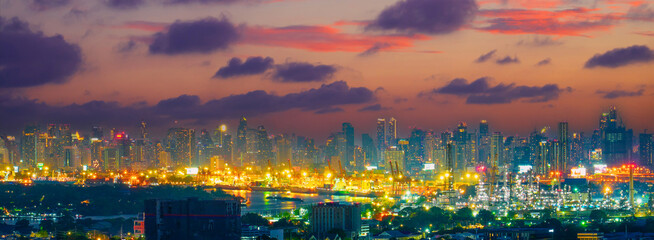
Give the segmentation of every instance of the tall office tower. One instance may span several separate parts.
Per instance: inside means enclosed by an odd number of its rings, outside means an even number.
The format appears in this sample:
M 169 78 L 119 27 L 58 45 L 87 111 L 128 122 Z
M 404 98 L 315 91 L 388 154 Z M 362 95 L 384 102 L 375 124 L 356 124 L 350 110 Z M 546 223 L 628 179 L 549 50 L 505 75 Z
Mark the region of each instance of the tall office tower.
M 491 137 L 490 154 L 490 166 L 496 166 L 499 168 L 505 166 L 507 164 L 504 159 L 504 140 L 503 136 L 501 132 L 494 132 Z
M 286 135 L 275 135 L 275 141 L 276 165 L 281 169 L 287 169 L 293 167 L 292 151 L 291 146 L 291 141 L 290 136 Z
M 351 123 L 347 122 L 346 122 L 342 124 L 342 132 L 344 133 L 345 139 L 345 156 L 344 160 L 348 167 L 349 169 L 352 166 L 356 165 L 354 162 L 354 129 Z
M 119 160 L 119 164 L 118 169 L 126 169 L 130 168 L 133 162 L 132 160 L 131 141 L 128 135 L 124 132 L 115 132 L 115 135 L 113 139 L 112 145 L 116 148 Z
M 222 139 L 222 143 L 220 149 L 220 153 L 225 163 L 230 163 L 228 164 L 232 165 L 234 164 L 233 151 L 233 146 L 232 137 L 230 134 L 224 133 Z
M 325 239 L 327 233 L 334 229 L 342 229 L 346 234 L 343 239 L 357 239 L 361 230 L 361 208 L 358 202 L 351 205 L 349 205 L 337 202 L 331 202 L 329 203 L 320 203 L 311 206 L 311 217 L 310 215 L 311 233 L 319 239 Z
M 238 165 L 240 166 L 244 163 L 245 159 L 244 159 L 247 152 L 247 130 L 248 130 L 246 118 L 242 116 L 239 122 L 239 124 L 235 141 L 234 154 L 234 158 L 235 158 Z
M 425 131 L 415 128 L 414 128 L 411 133 L 408 143 L 408 147 L 406 159 L 406 164 L 404 170 L 409 172 L 414 173 L 418 172 L 423 169 L 424 164 L 425 160 L 425 148 L 424 144 L 425 138 Z
M 200 200 L 197 198 L 189 198 L 184 200 L 167 200 L 153 199 L 145 201 L 145 213 L 144 224 L 145 238 L 155 240 L 194 239 L 202 239 L 241 240 L 241 209 L 239 201 L 235 200 Z
M 488 122 L 486 120 L 482 120 L 480 123 L 479 127 L 478 146 L 478 161 L 482 163 L 489 163 L 490 157 L 490 135 Z
M 362 134 L 362 149 L 364 153 L 365 163 L 365 164 L 370 165 L 376 165 L 377 155 L 377 150 L 374 143 L 373 139 L 371 138 L 369 134 Z M 359 170 L 363 170 L 362 165 L 360 168 L 358 164 L 357 167 L 359 167 Z
M 454 163 L 454 171 L 463 171 L 467 166 L 470 160 L 468 155 L 469 151 L 468 146 L 469 139 L 469 135 L 467 131 L 467 126 L 465 122 L 460 122 L 457 127 L 457 130 L 453 134 L 453 155 L 452 155 Z
M 194 164 L 193 159 L 193 149 L 195 149 L 194 136 L 195 135 L 193 129 L 179 128 L 169 128 L 166 139 L 167 143 L 166 145 L 166 149 L 170 154 L 172 166 L 177 167 L 188 167 Z
M 652 135 L 651 133 L 647 133 L 647 130 L 644 130 L 644 132 L 639 134 L 639 155 L 640 163 L 645 165 L 651 168 L 654 167 L 654 147 Z
M 519 137 L 521 138 L 517 138 L 513 141 L 515 142 L 513 150 L 514 154 L 513 155 L 513 162 L 515 166 L 526 165 L 530 165 L 531 163 L 529 159 L 529 146 L 528 139 L 523 137 Z
M 102 140 L 104 136 L 104 132 L 102 127 L 97 126 L 93 126 L 92 129 L 91 138 L 96 138 L 94 139 Z
M 209 166 L 211 158 L 217 155 L 215 149 L 215 145 L 212 138 L 210 133 L 206 129 L 202 129 L 199 136 L 197 146 L 199 155 L 198 162 L 198 166 Z
M 395 118 L 391 117 L 387 122 L 386 126 L 387 128 L 387 132 L 386 136 L 387 140 L 386 140 L 388 145 L 391 146 L 395 145 L 397 140 L 397 122 Z
M 600 131 L 602 139 L 602 155 L 605 163 L 613 165 L 620 164 L 631 161 L 631 155 L 633 143 L 633 132 L 631 129 L 627 129 L 619 118 L 616 107 L 612 107 L 608 113 L 603 113 L 600 119 Z
M 541 142 L 547 140 L 547 139 L 544 135 L 545 131 L 543 130 L 536 130 L 530 134 L 528 142 L 529 152 L 529 158 L 533 168 L 538 170 L 537 167 L 541 162 Z M 534 171 L 537 172 L 540 174 L 538 171 Z
M 436 151 L 437 139 L 435 133 L 431 130 L 427 130 L 429 131 L 425 131 L 424 146 L 424 152 L 423 154 L 425 159 L 423 160 L 426 162 L 433 163 L 434 159 L 435 149 Z
M 367 163 L 366 157 L 362 147 L 358 146 L 355 146 L 354 151 L 354 163 L 353 168 L 354 170 L 361 171 L 365 170 L 365 166 Z
M 404 175 L 408 170 L 406 164 L 406 158 L 405 151 L 401 149 L 401 145 L 407 146 L 406 140 L 399 140 L 398 145 L 389 147 L 386 151 L 385 160 L 386 168 L 389 172 L 392 168 L 395 171 Z
M 381 118 L 377 119 L 377 129 L 376 127 L 377 133 L 377 148 L 380 154 L 381 155 L 388 145 L 386 134 L 386 121 L 384 118 Z
M 568 127 L 568 123 L 566 122 L 559 122 L 558 127 L 558 135 L 559 147 L 558 154 L 559 154 L 558 158 L 562 164 L 560 169 L 562 172 L 566 172 L 566 169 L 570 161 L 570 145 Z
M 257 133 L 255 143 L 256 141 L 256 156 L 257 166 L 267 166 L 270 161 L 271 166 L 275 166 L 274 160 L 272 143 L 264 126 L 258 126 L 256 131 Z
M 588 162 L 587 159 L 587 150 L 585 142 L 586 140 L 583 132 L 579 132 L 581 133 L 574 133 L 572 134 L 572 138 L 570 142 L 570 161 L 569 165 L 574 165 L 585 164 Z
M 35 166 L 38 159 L 39 158 L 37 149 L 38 139 L 40 133 L 38 125 L 34 124 L 35 125 L 30 125 L 26 126 L 22 134 L 21 141 L 21 153 L 22 167 L 30 167 Z
M 145 120 L 141 120 L 139 124 L 140 136 L 138 136 L 142 139 L 147 139 L 149 137 L 148 128 L 147 122 Z

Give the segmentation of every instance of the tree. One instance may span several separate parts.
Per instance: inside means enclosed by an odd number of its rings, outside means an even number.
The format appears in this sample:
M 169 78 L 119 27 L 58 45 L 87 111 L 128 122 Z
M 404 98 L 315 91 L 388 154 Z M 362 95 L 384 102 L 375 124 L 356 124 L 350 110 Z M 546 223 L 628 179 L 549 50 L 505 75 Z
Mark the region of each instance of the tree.
M 461 222 L 468 222 L 473 220 L 474 219 L 473 214 L 471 209 L 467 207 L 463 207 L 465 208 L 458 209 L 454 215 L 453 217 L 454 219 L 453 220 Z
M 605 221 L 608 217 L 607 213 L 601 210 L 592 210 L 589 217 L 589 220 L 595 222 L 600 223 L 600 224 L 605 222 Z
M 26 234 L 30 232 L 31 232 L 32 228 L 29 225 L 29 220 L 23 219 L 20 220 L 16 222 L 14 227 L 16 231 L 20 232 L 22 234 Z
M 55 230 L 55 226 L 54 221 L 53 221 L 49 219 L 44 219 L 46 220 L 42 220 L 39 226 L 41 230 L 44 230 L 48 232 L 51 232 Z
M 258 226 L 267 226 L 270 224 L 269 221 L 260 215 L 255 213 L 248 213 L 243 216 L 242 215 L 241 222 L 244 224 Z
M 494 213 L 488 210 L 483 209 L 481 210 L 480 210 L 476 217 L 478 222 L 482 223 L 484 225 L 488 224 L 494 221 L 495 220 L 495 216 Z

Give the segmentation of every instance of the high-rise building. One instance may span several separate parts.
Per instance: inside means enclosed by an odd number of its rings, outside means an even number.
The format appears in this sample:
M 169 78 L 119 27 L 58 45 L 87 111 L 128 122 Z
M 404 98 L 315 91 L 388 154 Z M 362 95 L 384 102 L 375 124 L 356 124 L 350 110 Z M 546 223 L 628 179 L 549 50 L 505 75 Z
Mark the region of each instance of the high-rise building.
M 489 126 L 487 121 L 483 119 L 480 123 L 479 127 L 478 144 L 478 161 L 482 163 L 489 163 L 490 159 L 491 159 L 490 150 L 490 139 Z
M 340 229 L 344 231 L 346 235 L 344 238 L 351 239 L 356 239 L 359 235 L 361 228 L 361 206 L 357 203 L 351 205 L 343 204 L 336 202 L 331 202 L 329 203 L 321 203 L 311 206 L 311 217 L 310 215 L 311 233 L 319 239 L 324 239 L 326 234 L 333 229 Z
M 172 163 L 175 167 L 189 167 L 193 164 L 198 164 L 194 162 L 194 151 L 196 147 L 194 139 L 195 139 L 195 132 L 193 129 L 179 128 L 172 128 L 168 129 L 166 149 L 170 154 Z
M 558 125 L 558 135 L 559 147 L 558 154 L 559 154 L 558 158 L 561 164 L 561 169 L 559 169 L 563 172 L 566 172 L 567 165 L 569 164 L 570 160 L 570 145 L 568 127 L 568 123 L 566 122 L 560 122 Z
M 222 240 L 239 240 L 241 237 L 241 211 L 240 202 L 236 200 L 200 200 L 196 198 L 189 198 L 185 200 L 162 200 L 158 199 L 146 200 L 145 205 L 145 215 L 144 222 L 145 238 L 155 240 L 175 240 L 179 239 L 200 240 L 207 240 L 211 239 Z
M 377 148 L 380 154 L 387 148 L 388 144 L 386 134 L 386 121 L 384 118 L 381 118 L 377 119 L 377 129 L 376 127 L 377 135 Z
M 272 143 L 264 126 L 258 126 L 256 132 L 256 141 L 255 139 L 256 144 L 255 146 L 257 166 L 268 166 L 269 161 L 272 167 L 274 167 L 276 163 L 273 163 L 274 159 Z
M 30 125 L 26 126 L 22 134 L 21 141 L 21 159 L 24 166 L 35 166 L 37 161 L 39 158 L 37 146 L 40 132 L 38 125 L 34 124 L 35 125 Z
M 406 165 L 405 170 L 411 173 L 415 173 L 422 170 L 426 159 L 425 152 L 425 136 L 426 136 L 424 131 L 416 128 L 414 128 L 411 133 L 408 143 L 408 149 L 406 153 Z
M 506 162 L 504 160 L 504 140 L 503 136 L 501 132 L 494 132 L 491 137 L 490 152 L 491 166 L 495 166 L 500 167 L 505 166 Z
M 639 149 L 640 163 L 645 165 L 651 168 L 654 167 L 654 147 L 652 135 L 651 133 L 647 133 L 647 130 L 644 130 L 644 132 L 639 134 Z
M 148 131 L 148 127 L 147 123 L 143 120 L 139 123 L 140 134 L 140 138 L 144 139 L 148 139 L 149 135 Z
M 377 154 L 377 150 L 374 143 L 373 139 L 371 138 L 369 134 L 365 134 L 362 134 L 362 149 L 364 153 L 365 163 L 369 165 L 374 162 L 376 166 Z M 357 163 L 357 168 L 358 166 L 359 170 L 363 170 L 363 165 L 359 166 Z
M 470 162 L 469 136 L 467 129 L 467 124 L 463 122 L 460 122 L 457 127 L 457 130 L 453 134 L 453 155 L 452 155 L 454 163 L 454 171 L 463 171 L 467 167 Z
M 392 146 L 396 144 L 397 134 L 397 122 L 395 118 L 391 117 L 387 122 L 386 126 L 387 128 L 387 132 L 386 136 L 387 140 L 386 140 L 388 145 Z
M 631 129 L 627 129 L 619 118 L 616 107 L 612 107 L 608 113 L 603 113 L 600 118 L 600 122 L 601 144 L 603 160 L 606 164 L 616 165 L 631 161 L 631 157 L 633 142 L 633 132 Z
M 247 122 L 246 118 L 242 116 L 239 122 L 239 124 L 236 137 L 234 151 L 234 156 L 239 166 L 243 164 L 245 161 L 245 156 L 247 153 L 247 133 L 248 131 Z
M 351 123 L 347 122 L 346 122 L 342 124 L 342 132 L 344 133 L 345 141 L 345 152 L 344 156 L 345 156 L 344 160 L 348 167 L 349 169 L 352 166 L 356 165 L 354 162 L 354 129 Z

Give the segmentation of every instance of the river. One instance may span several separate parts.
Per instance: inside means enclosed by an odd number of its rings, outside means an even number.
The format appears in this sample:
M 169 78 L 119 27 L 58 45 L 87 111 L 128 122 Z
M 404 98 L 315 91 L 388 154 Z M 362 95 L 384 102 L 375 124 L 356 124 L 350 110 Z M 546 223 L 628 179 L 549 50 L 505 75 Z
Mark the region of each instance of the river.
M 352 203 L 356 202 L 361 203 L 369 203 L 374 199 L 369 197 L 358 197 L 339 195 L 325 195 L 301 193 L 292 193 L 276 192 L 260 191 L 238 190 L 223 190 L 227 193 L 238 197 L 242 197 L 250 200 L 250 204 L 242 209 L 243 214 L 251 212 L 262 214 L 275 214 L 281 212 L 289 211 L 303 206 L 307 206 L 323 202 L 348 202 Z M 285 197 L 299 198 L 305 201 L 302 202 L 285 201 L 270 199 L 266 199 L 266 196 L 271 196 L 273 195 L 277 195 Z

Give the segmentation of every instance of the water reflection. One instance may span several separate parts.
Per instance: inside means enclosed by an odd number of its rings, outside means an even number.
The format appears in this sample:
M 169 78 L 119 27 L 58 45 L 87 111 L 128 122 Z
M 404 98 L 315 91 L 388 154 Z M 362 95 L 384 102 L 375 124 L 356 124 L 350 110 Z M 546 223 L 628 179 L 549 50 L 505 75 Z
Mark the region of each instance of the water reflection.
M 227 193 L 251 201 L 247 207 L 242 208 L 242 213 L 253 212 L 262 213 L 292 210 L 302 206 L 307 206 L 321 202 L 349 202 L 370 203 L 373 199 L 369 197 L 358 197 L 338 195 L 325 195 L 302 193 L 269 192 L 265 191 L 234 190 L 223 190 Z M 272 199 L 266 199 L 267 196 L 274 196 L 276 195 L 294 198 L 300 198 L 304 202 L 287 201 Z

